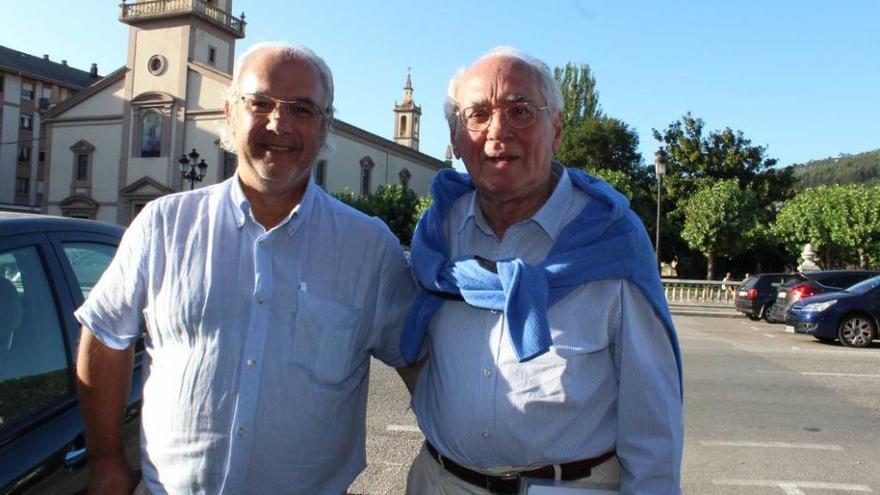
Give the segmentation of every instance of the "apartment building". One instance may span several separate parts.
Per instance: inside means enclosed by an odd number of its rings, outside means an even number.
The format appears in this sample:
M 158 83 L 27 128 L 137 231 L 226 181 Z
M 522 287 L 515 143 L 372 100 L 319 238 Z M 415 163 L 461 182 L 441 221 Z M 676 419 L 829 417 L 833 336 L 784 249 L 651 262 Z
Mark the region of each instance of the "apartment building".
M 40 211 L 45 200 L 48 146 L 45 129 L 45 114 L 50 108 L 100 79 L 95 63 L 88 72 L 68 66 L 66 60 L 54 61 L 47 54 L 40 57 L 21 52 L 4 46 L 0 46 L 0 129 L 0 210 L 25 211 Z

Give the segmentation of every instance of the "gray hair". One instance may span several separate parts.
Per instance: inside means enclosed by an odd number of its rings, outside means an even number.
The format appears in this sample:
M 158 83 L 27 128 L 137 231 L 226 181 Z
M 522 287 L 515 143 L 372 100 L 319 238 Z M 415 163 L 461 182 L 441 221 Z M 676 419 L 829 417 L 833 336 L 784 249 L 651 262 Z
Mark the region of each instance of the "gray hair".
M 513 59 L 523 63 L 530 67 L 534 72 L 538 81 L 540 93 L 554 112 L 560 112 L 563 106 L 561 89 L 548 65 L 542 61 L 515 48 L 508 46 L 499 46 L 494 48 L 481 57 L 470 66 L 460 68 L 450 81 L 447 92 L 447 96 L 444 106 L 444 113 L 450 128 L 453 129 L 457 121 L 456 113 L 459 109 L 455 98 L 461 77 L 466 71 L 470 67 L 488 59 L 495 57 Z
M 259 42 L 254 44 L 241 54 L 235 63 L 233 71 L 232 83 L 224 93 L 224 101 L 230 106 L 234 104 L 241 95 L 240 90 L 242 71 L 254 57 L 266 51 L 280 54 L 286 60 L 304 61 L 311 64 L 318 71 L 321 85 L 327 97 L 325 110 L 327 117 L 327 136 L 322 144 L 319 158 L 327 158 L 333 153 L 334 149 L 333 143 L 329 141 L 329 129 L 332 125 L 333 117 L 335 110 L 333 106 L 334 96 L 334 85 L 332 72 L 324 60 L 307 47 L 292 43 L 275 41 L 277 42 Z M 232 139 L 232 131 L 224 121 L 221 131 L 220 143 L 222 148 L 231 152 L 235 151 Z

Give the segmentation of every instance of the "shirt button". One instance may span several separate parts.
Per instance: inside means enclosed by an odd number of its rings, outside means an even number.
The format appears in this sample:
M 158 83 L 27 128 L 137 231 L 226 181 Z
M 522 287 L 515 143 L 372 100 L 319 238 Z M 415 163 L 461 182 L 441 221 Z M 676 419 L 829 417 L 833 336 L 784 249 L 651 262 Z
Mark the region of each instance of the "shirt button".
M 484 376 L 487 377 L 491 377 L 492 373 L 492 370 L 488 368 L 484 368 L 483 371 Z
M 238 427 L 236 431 L 237 435 L 240 437 L 244 436 L 245 432 L 245 429 L 242 427 Z
M 262 294 L 258 294 L 257 297 L 257 301 L 259 304 L 263 304 L 264 302 L 264 298 Z
M 263 239 L 262 239 L 258 241 L 258 245 L 260 246 L 264 246 L 266 241 Z
M 491 432 L 487 431 L 484 431 L 482 434 L 483 438 L 485 438 L 487 439 L 491 437 Z
M 249 367 L 253 367 L 255 364 L 255 360 L 253 359 L 249 359 L 246 361 L 246 365 Z

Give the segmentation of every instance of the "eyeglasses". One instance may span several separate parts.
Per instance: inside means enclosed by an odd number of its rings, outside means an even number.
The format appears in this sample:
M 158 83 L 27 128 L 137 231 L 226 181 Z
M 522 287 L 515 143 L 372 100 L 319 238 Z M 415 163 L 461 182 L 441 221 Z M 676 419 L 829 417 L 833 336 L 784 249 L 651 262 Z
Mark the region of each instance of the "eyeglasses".
M 294 100 L 290 101 L 282 100 L 266 95 L 253 93 L 241 96 L 241 100 L 244 104 L 246 109 L 253 115 L 267 115 L 273 113 L 279 105 L 286 110 L 287 115 L 297 120 L 304 121 L 314 121 L 325 117 L 327 112 L 311 101 L 305 100 Z
M 501 107 L 481 106 L 474 106 L 466 108 L 457 112 L 462 123 L 468 130 L 480 132 L 485 130 L 490 126 L 494 113 L 495 108 L 500 108 L 507 124 L 514 128 L 521 129 L 528 128 L 536 122 L 538 111 L 551 109 L 550 106 L 537 107 L 531 103 L 525 102 L 515 102 Z

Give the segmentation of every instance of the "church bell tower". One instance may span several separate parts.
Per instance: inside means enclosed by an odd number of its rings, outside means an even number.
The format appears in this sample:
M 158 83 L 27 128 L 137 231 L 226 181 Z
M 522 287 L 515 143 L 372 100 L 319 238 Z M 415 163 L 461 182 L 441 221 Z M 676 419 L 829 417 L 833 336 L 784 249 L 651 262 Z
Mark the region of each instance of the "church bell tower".
M 409 71 L 408 71 L 403 93 L 403 101 L 399 104 L 395 103 L 394 112 L 395 116 L 394 141 L 399 144 L 409 147 L 417 151 L 419 146 L 419 133 L 421 112 L 421 108 L 413 102 L 412 95 L 413 90 Z

